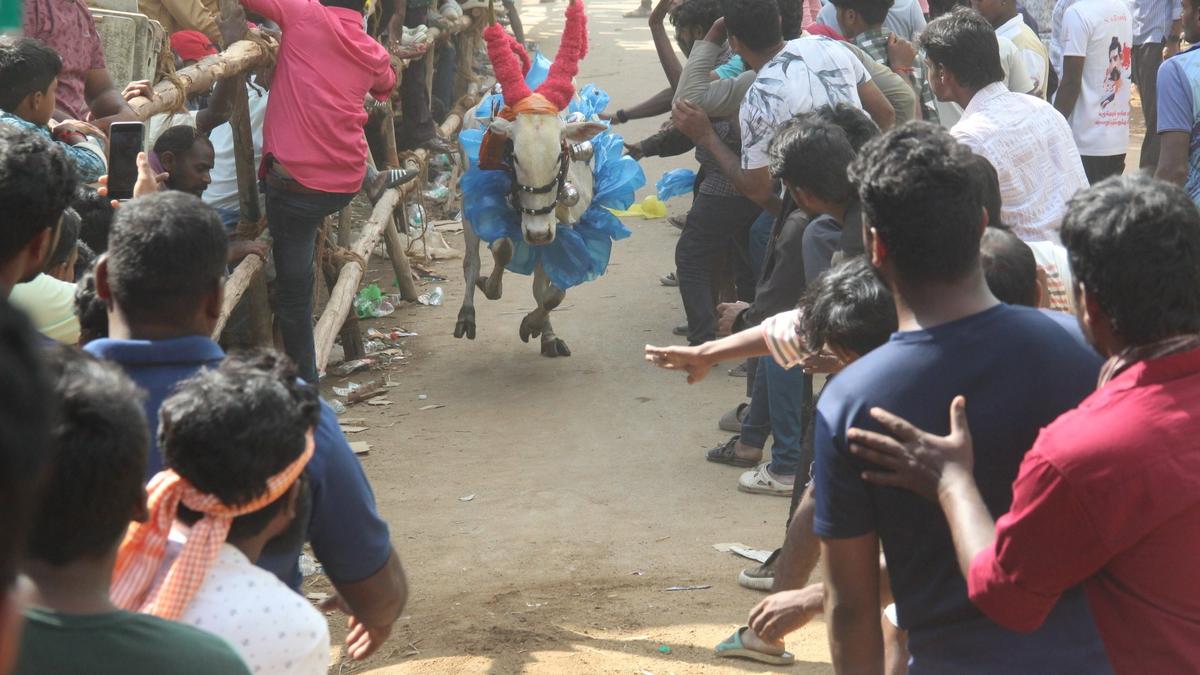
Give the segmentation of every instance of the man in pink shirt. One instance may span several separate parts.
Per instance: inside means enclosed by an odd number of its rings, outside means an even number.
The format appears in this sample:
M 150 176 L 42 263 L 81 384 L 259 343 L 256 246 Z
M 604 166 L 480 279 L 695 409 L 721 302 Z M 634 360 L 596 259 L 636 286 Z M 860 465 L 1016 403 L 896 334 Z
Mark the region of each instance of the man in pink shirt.
M 367 144 L 362 131 L 368 116 L 362 105 L 366 93 L 385 101 L 397 82 L 387 51 L 362 29 L 364 0 L 243 0 L 245 8 L 280 24 L 282 40 L 263 128 L 263 164 L 261 171 L 267 185 L 267 221 L 272 235 L 277 285 L 274 307 L 288 356 L 298 365 L 302 377 L 315 384 L 318 379 L 312 323 L 315 240 L 321 220 L 347 206 L 361 187 L 366 168 Z

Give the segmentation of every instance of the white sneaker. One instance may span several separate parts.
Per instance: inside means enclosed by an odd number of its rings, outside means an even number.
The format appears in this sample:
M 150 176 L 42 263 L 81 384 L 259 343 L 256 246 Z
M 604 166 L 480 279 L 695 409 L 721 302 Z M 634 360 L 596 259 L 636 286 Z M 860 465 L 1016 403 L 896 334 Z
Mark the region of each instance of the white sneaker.
M 745 472 L 739 477 L 738 484 L 739 490 L 750 493 L 771 495 L 791 498 L 794 487 L 792 482 L 783 482 L 771 474 L 768 469 L 768 463 L 763 463 L 753 470 Z

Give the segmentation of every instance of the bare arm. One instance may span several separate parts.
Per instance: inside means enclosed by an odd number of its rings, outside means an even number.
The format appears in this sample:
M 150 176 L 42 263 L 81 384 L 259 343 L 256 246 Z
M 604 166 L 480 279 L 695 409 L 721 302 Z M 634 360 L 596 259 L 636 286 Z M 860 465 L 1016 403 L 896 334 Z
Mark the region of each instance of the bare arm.
M 896 119 L 896 112 L 892 105 L 873 81 L 868 81 L 858 86 L 858 92 L 864 108 L 882 131 L 887 131 L 893 127 Z
M 619 124 L 622 120 L 628 120 L 641 119 L 653 117 L 671 112 L 671 103 L 674 89 L 668 88 L 659 92 L 642 102 L 629 108 L 623 108 L 616 115 L 606 118 Z
M 673 0 L 659 0 L 651 12 L 649 19 L 649 26 L 656 51 L 672 92 L 678 85 L 682 71 L 682 66 L 675 51 L 675 48 L 664 26 L 664 20 L 668 14 L 673 4 Z
M 245 76 L 236 76 L 221 80 L 217 83 L 209 100 L 208 106 L 196 113 L 196 126 L 198 133 L 207 134 L 213 129 L 227 122 L 232 114 L 235 95 L 239 87 L 245 87 Z
M 124 121 L 135 121 L 140 120 L 115 88 L 107 70 L 102 68 L 89 70 L 85 78 L 85 97 L 88 107 L 92 112 L 94 119 L 93 124 L 97 127 L 106 132 L 113 122 Z
M 1055 97 L 1054 106 L 1065 118 L 1070 119 L 1081 91 L 1081 84 L 1085 57 L 1077 56 L 1063 56 L 1062 76 Z
M 806 489 L 791 519 L 778 562 L 772 590 L 776 592 L 803 588 L 807 583 L 818 561 L 820 550 L 820 540 L 813 530 L 815 502 L 811 483 Z
M 841 674 L 882 675 L 884 653 L 879 614 L 879 545 L 876 533 L 872 533 L 848 539 L 822 539 L 821 551 L 825 581 L 825 606 L 830 648 L 835 671 Z
M 1160 133 L 1160 153 L 1156 170 L 1154 174 L 1155 178 L 1183 186 L 1188 178 L 1191 134 L 1185 131 L 1168 131 Z
M 763 331 L 756 326 L 727 337 L 695 346 L 658 347 L 645 345 L 645 360 L 666 370 L 682 370 L 688 373 L 688 383 L 692 384 L 701 381 L 716 364 L 727 361 L 738 361 L 755 356 L 764 356 L 770 353 Z
M 721 172 L 733 182 L 740 193 L 771 213 L 778 214 L 782 206 L 782 200 L 773 188 L 773 182 L 767 168 L 742 169 L 741 160 L 719 137 L 714 130 L 706 112 L 696 105 L 686 100 L 677 100 L 672 113 L 672 119 L 676 127 L 689 136 L 698 146 L 702 146 L 713 155 Z
M 405 607 L 408 593 L 406 579 L 397 553 L 393 549 L 384 567 L 371 576 L 361 581 L 349 583 L 333 583 L 340 597 L 340 605 L 336 597 L 323 608 L 328 609 L 338 608 L 350 615 L 350 632 L 346 639 L 348 653 L 356 660 L 364 659 L 376 651 L 390 635 L 392 626 Z
M 938 491 L 938 499 L 945 513 L 953 538 L 959 566 L 963 576 L 968 578 L 972 562 L 979 553 L 993 547 L 995 543 L 995 523 L 981 496 L 971 472 L 953 464 L 946 464 Z

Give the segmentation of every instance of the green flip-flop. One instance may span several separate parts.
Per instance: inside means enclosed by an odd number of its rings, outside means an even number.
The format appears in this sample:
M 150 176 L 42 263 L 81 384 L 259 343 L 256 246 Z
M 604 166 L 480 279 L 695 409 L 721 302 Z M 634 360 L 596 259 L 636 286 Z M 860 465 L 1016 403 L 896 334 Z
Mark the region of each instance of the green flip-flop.
M 742 641 L 742 633 L 747 630 L 749 626 L 741 626 L 731 636 L 719 644 L 715 649 L 716 656 L 726 658 L 745 658 L 769 665 L 784 666 L 793 665 L 795 661 L 795 655 L 785 651 L 780 656 L 746 648 Z

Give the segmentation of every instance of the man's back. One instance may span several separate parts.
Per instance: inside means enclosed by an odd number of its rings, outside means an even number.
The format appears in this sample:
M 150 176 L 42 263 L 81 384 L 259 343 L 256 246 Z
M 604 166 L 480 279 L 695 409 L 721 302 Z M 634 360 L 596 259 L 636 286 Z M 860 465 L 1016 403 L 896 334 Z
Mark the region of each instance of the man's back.
M 214 673 L 237 675 L 250 672 L 231 647 L 218 637 L 192 627 L 143 614 L 119 611 L 96 615 L 72 615 L 36 608 L 27 608 L 19 656 L 15 671 L 16 675 L 36 675 L 52 673 L 88 673 L 92 675 L 157 675 L 163 673 L 178 675 L 206 675 Z
M 1050 104 L 1031 96 L 1009 92 L 1000 82 L 994 82 L 976 93 L 951 131 L 956 139 L 989 160 L 997 170 L 1002 198 L 1002 220 L 1025 241 L 1058 241 L 1057 233 L 1068 202 L 1076 191 L 1088 186 L 1080 157 L 1067 122 Z
M 915 672 L 983 672 L 984 663 L 995 672 L 1105 672 L 1107 664 L 1082 593 L 1065 596 L 1041 630 L 1026 636 L 1008 631 L 982 617 L 969 601 L 945 521 L 936 504 L 901 490 L 869 486 L 859 476 L 866 467 L 847 452 L 845 437 L 850 426 L 877 428 L 868 415 L 870 407 L 880 406 L 934 433 L 947 433 L 950 401 L 957 395 L 966 395 L 975 442 L 975 474 L 985 501 L 994 516 L 1006 512 L 1012 499 L 1011 485 L 1024 454 L 1041 428 L 1084 398 L 1094 385 L 1100 362 L 1052 320 L 1033 309 L 998 305 L 981 313 L 927 330 L 896 333 L 889 342 L 865 356 L 833 379 L 818 404 L 815 481 L 817 534 L 826 538 L 851 538 L 874 532 L 881 538 L 901 626 L 909 630 Z

